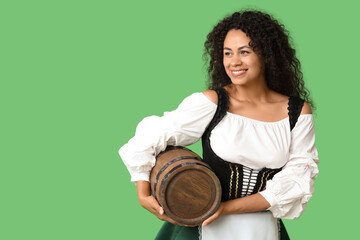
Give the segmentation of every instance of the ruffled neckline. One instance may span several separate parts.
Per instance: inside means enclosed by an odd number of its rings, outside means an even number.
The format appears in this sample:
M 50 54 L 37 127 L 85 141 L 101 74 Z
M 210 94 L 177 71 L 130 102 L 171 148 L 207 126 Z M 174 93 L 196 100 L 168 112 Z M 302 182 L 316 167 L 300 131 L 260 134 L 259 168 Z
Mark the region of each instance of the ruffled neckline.
M 279 124 L 286 121 L 289 121 L 289 116 L 280 120 L 271 122 L 259 120 L 243 116 L 238 114 L 232 113 L 227 111 L 225 117 L 228 116 L 232 116 L 230 117 L 241 119 L 252 122 L 262 124 Z M 214 106 L 217 106 L 217 104 L 216 104 L 209 99 L 202 93 L 200 93 L 207 101 L 209 103 Z M 300 114 L 299 116 L 299 120 L 301 117 L 312 116 L 312 114 L 311 114 Z

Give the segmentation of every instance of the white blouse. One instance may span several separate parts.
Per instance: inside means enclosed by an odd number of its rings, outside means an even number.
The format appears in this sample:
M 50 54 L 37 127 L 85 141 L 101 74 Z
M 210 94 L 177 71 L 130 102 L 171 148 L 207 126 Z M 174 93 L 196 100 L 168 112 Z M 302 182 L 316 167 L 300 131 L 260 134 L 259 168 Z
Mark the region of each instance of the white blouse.
M 282 170 L 267 182 L 266 190 L 259 193 L 272 205 L 269 209 L 275 218 L 286 218 L 291 219 L 299 217 L 305 209 L 307 201 L 311 198 L 314 190 L 313 181 L 318 176 L 318 169 L 317 164 L 319 160 L 315 142 L 314 120 L 312 114 L 301 114 L 294 128 L 290 131 L 289 117 L 275 122 L 263 122 L 228 112 L 220 122 L 213 130 L 210 137 L 210 143 L 213 150 L 219 157 L 227 161 L 240 164 L 254 169 L 269 168 L 279 168 L 284 166 Z M 195 143 L 200 139 L 215 113 L 217 106 L 202 93 L 194 93 L 183 100 L 176 110 L 164 113 L 162 117 L 152 116 L 145 118 L 138 124 L 135 136 L 126 144 L 120 148 L 119 153 L 130 173 L 132 182 L 142 180 L 149 181 L 150 172 L 155 163 L 155 156 L 165 149 L 167 145 L 185 146 Z

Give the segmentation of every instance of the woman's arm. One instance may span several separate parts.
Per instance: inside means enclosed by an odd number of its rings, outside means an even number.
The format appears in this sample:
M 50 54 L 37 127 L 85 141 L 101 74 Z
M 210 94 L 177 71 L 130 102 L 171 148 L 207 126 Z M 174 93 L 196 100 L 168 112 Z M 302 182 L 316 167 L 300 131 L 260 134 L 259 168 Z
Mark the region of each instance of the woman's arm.
M 260 194 L 258 193 L 252 195 L 224 202 L 221 203 L 219 209 L 210 217 L 204 221 L 202 225 L 203 227 L 209 224 L 215 220 L 222 215 L 225 214 L 239 213 L 254 212 L 262 211 L 268 209 L 270 206 L 269 202 Z
M 317 149 L 315 145 L 315 137 L 314 120 L 312 114 L 311 109 L 307 103 L 305 103 L 300 116 L 296 124 L 291 133 L 291 142 L 289 152 L 289 159 L 281 171 L 274 175 L 274 177 L 266 183 L 266 189 L 259 193 L 272 205 L 269 209 L 275 218 L 294 219 L 300 217 L 304 211 L 309 200 L 312 196 L 314 191 L 314 181 L 317 176 L 319 171 L 318 168 L 319 158 Z
M 141 181 L 149 181 L 150 172 L 156 161 L 156 155 L 165 150 L 168 145 L 181 146 L 186 146 L 197 142 L 201 137 L 207 126 L 211 120 L 216 110 L 216 105 L 212 103 L 201 93 L 195 93 L 184 99 L 176 110 L 164 113 L 162 117 L 154 116 L 146 117 L 137 125 L 135 136 L 129 140 L 130 141 L 120 148 L 119 153 L 130 173 L 132 182 Z
M 313 181 L 316 177 L 318 173 L 317 163 L 319 162 L 317 150 L 315 146 L 315 141 L 314 122 L 311 113 L 311 108 L 305 101 L 301 114 L 307 114 L 299 119 L 292 132 L 292 142 L 290 149 L 289 161 L 280 172 L 275 175 L 273 179 L 267 182 L 266 189 L 260 193 L 245 197 L 221 203 L 217 212 L 212 216 L 203 222 L 203 226 L 205 226 L 224 214 L 253 212 L 269 210 L 273 213 L 274 217 L 291 219 L 299 217 L 304 210 L 307 202 L 311 197 L 313 192 Z
M 194 143 L 200 139 L 206 127 L 211 120 L 216 110 L 216 106 L 212 103 L 201 93 L 195 93 L 184 99 L 176 110 L 164 113 L 163 117 L 151 116 L 144 119 L 137 125 L 135 136 L 119 150 L 119 154 L 127 167 L 131 175 L 131 181 L 136 183 L 138 198 L 140 205 L 155 215 L 160 219 L 166 221 L 177 224 L 165 214 L 163 209 L 159 204 L 155 198 L 151 195 L 149 179 L 151 170 L 156 161 L 156 155 L 165 149 L 167 145 L 184 146 Z

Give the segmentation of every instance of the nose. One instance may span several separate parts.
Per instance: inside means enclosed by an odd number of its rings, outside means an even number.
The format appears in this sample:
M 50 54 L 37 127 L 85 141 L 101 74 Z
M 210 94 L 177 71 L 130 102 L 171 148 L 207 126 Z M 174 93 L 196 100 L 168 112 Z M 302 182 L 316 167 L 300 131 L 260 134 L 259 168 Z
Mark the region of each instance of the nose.
M 231 65 L 234 66 L 238 66 L 242 64 L 242 61 L 241 56 L 240 56 L 236 54 L 236 56 L 235 54 L 232 58 Z

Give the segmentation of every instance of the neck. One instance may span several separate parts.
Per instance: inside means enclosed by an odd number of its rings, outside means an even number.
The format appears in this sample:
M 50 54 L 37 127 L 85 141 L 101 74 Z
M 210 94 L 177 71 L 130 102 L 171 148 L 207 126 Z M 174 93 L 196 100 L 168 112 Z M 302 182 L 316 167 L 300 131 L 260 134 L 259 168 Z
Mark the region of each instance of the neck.
M 257 82 L 256 84 L 248 85 L 241 85 L 229 84 L 227 87 L 228 93 L 229 91 L 230 96 L 240 101 L 253 102 L 253 103 L 260 102 L 265 102 L 268 98 L 271 90 L 268 87 L 265 81 L 261 81 L 263 82 Z

